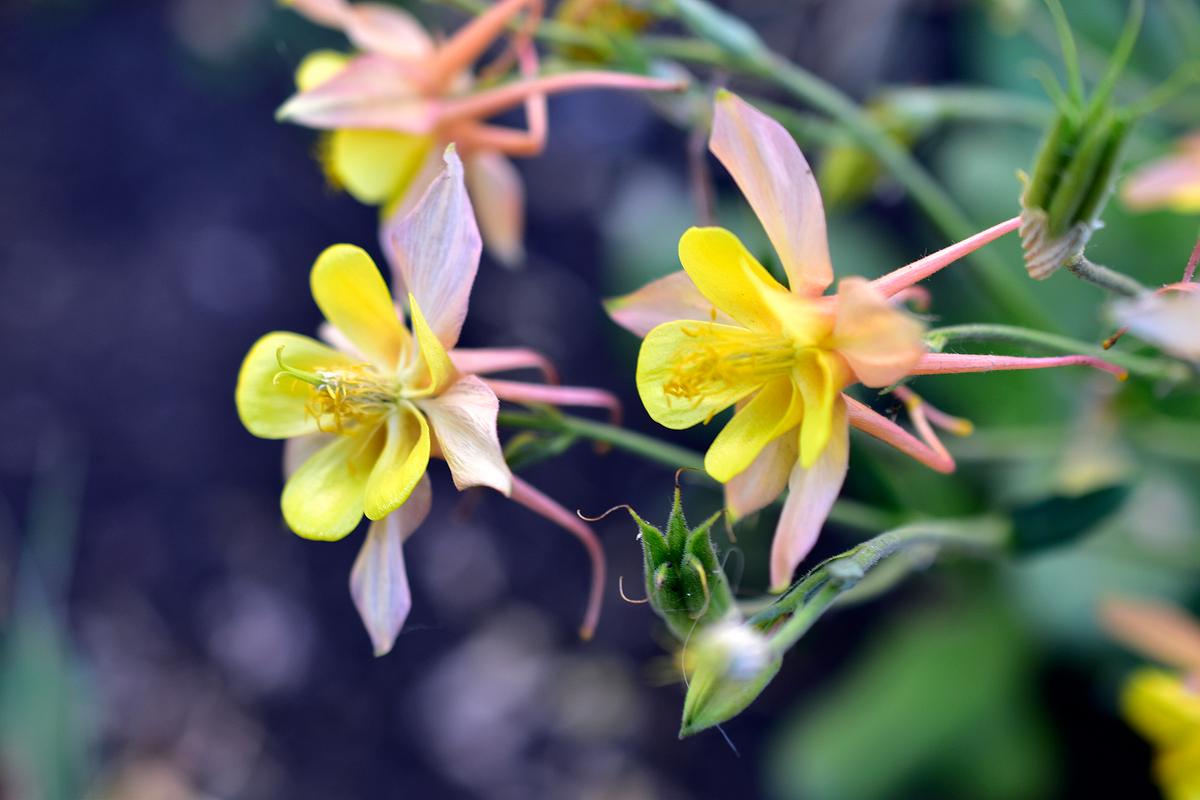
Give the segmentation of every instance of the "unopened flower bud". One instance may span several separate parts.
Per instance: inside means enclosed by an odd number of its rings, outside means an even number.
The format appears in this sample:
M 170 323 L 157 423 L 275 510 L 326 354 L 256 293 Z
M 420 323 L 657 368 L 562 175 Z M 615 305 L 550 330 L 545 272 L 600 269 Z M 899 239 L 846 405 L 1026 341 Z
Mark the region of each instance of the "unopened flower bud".
M 726 721 L 744 710 L 762 691 L 779 670 L 782 659 L 773 652 L 765 635 L 757 629 L 743 624 L 727 623 L 709 629 L 694 639 L 690 646 L 693 666 L 689 678 L 679 737 L 685 737 Z
M 725 620 L 736 613 L 729 585 L 708 533 L 720 514 L 715 514 L 694 529 L 689 529 L 682 510 L 680 493 L 677 487 L 665 534 L 630 510 L 631 515 L 639 527 L 639 537 L 643 545 L 646 591 L 651 606 L 680 640 L 686 640 L 699 629 Z

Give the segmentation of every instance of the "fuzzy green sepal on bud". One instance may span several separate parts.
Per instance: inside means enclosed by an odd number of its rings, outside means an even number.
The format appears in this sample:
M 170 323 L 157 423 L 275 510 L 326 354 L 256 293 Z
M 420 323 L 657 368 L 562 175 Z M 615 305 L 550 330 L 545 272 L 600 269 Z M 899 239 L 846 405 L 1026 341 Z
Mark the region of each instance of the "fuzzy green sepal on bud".
M 1112 100 L 1114 86 L 1130 55 L 1140 27 L 1143 3 L 1134 1 L 1128 21 L 1105 74 L 1090 99 L 1085 100 L 1073 38 L 1058 0 L 1047 0 L 1056 21 L 1069 76 L 1069 90 L 1065 93 L 1056 86 L 1051 87 L 1058 113 L 1043 140 L 1021 196 L 1021 224 L 1019 229 L 1027 272 L 1034 279 L 1043 280 L 1062 267 L 1080 259 L 1093 232 L 1099 227 L 1099 218 L 1113 190 L 1130 130 L 1137 115 L 1131 111 L 1114 108 Z
M 755 700 L 780 669 L 782 660 L 772 649 L 766 636 L 755 627 L 730 622 L 706 630 L 693 640 L 689 647 L 692 663 L 679 736 L 683 738 L 719 724 L 737 715 Z
M 710 537 L 710 529 L 721 513 L 714 514 L 694 529 L 689 528 L 682 507 L 680 491 L 677 487 L 665 533 L 645 521 L 630 509 L 630 514 L 639 528 L 639 537 L 643 547 L 646 593 L 651 606 L 678 639 L 685 641 L 699 629 L 716 624 L 736 614 L 732 593 Z

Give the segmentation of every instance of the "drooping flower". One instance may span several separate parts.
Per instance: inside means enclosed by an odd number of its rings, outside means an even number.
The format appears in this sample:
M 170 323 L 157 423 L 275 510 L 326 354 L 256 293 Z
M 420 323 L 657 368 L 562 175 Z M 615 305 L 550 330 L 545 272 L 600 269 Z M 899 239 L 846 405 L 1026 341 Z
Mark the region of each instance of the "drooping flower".
M 457 143 L 464 161 L 466 178 L 489 251 L 508 264 L 521 258 L 524 209 L 523 190 L 519 175 L 506 156 L 533 156 L 543 149 L 547 132 L 546 95 L 586 88 L 669 90 L 681 88 L 679 83 L 623 73 L 588 71 L 538 77 L 537 55 L 526 34 L 541 12 L 541 0 L 502 0 L 445 40 L 437 43 L 407 12 L 390 6 L 334 0 L 283 0 L 314 22 L 343 31 L 359 52 L 353 55 L 318 50 L 305 58 L 296 73 L 298 92 L 279 108 L 278 118 L 330 132 L 323 142 L 323 162 L 331 179 L 363 203 L 381 206 L 385 217 L 403 215 L 405 203 L 417 199 L 437 169 L 438 155 L 447 143 Z M 477 90 L 470 66 L 508 30 L 509 23 L 524 11 L 531 18 L 514 45 L 523 79 Z M 528 127 L 527 131 L 488 124 L 487 118 L 524 103 Z
M 1200 363 L 1200 282 L 1195 281 L 1196 272 L 1200 264 L 1200 240 L 1198 240 L 1187 263 L 1181 281 L 1163 286 L 1157 290 L 1137 298 L 1118 301 L 1113 307 L 1114 315 L 1122 327 L 1103 344 L 1106 348 L 1110 347 L 1128 331 L 1178 358 Z
M 1193 133 L 1179 141 L 1174 153 L 1145 165 L 1134 171 L 1124 183 L 1121 194 L 1123 200 L 1132 209 L 1139 211 L 1166 209 L 1185 214 L 1200 214 L 1200 133 Z
M 926 353 L 921 323 L 897 309 L 894 301 L 919 281 L 1018 226 L 1014 218 L 873 281 L 851 276 L 842 280 L 834 297 L 823 294 L 833 280 L 820 193 L 802 153 L 781 125 L 726 91 L 717 96 L 710 148 L 734 178 L 765 229 L 787 275 L 789 287 L 781 286 L 730 231 L 719 228 L 691 228 L 680 238 L 679 255 L 684 271 L 663 277 L 631 295 L 608 302 L 609 314 L 621 325 L 644 337 L 637 368 L 638 393 L 653 420 L 678 430 L 707 421 L 734 404 L 739 410 L 715 439 L 704 460 L 707 473 L 726 485 L 726 505 L 735 518 L 757 511 L 789 489 L 772 548 L 771 573 L 773 588 L 782 589 L 812 546 L 847 474 L 849 426 L 864 430 L 939 471 L 951 471 L 955 464 L 935 437 L 919 400 L 908 404 L 920 439 L 842 392 L 856 382 L 872 388 L 885 388 L 908 376 L 1088 364 L 1119 373 L 1115 366 L 1083 356 L 1038 358 Z
M 1153 767 L 1154 774 L 1167 800 L 1194 800 L 1200 796 L 1200 637 L 1200 625 L 1186 613 L 1170 605 L 1142 600 L 1113 599 L 1103 605 L 1101 616 L 1106 628 L 1116 639 L 1141 654 L 1178 671 L 1147 667 L 1135 671 L 1126 682 L 1121 701 L 1122 712 L 1129 724 L 1151 743 L 1156 751 Z
M 523 401 L 615 407 L 615 399 L 601 390 L 484 380 L 478 374 L 531 367 L 549 369 L 544 359 L 527 350 L 456 350 L 480 256 L 481 239 L 465 189 L 462 164 L 451 146 L 445 153 L 446 167 L 389 237 L 397 291 L 407 293 L 411 331 L 374 262 L 365 251 L 347 244 L 332 245 L 316 260 L 311 275 L 312 294 L 327 321 L 323 334 L 334 346 L 295 333 L 271 332 L 254 344 L 241 367 L 236 392 L 237 411 L 245 427 L 257 437 L 287 440 L 282 511 L 289 528 L 305 538 L 332 541 L 348 536 L 365 516 L 372 522 L 351 576 L 352 593 L 379 655 L 389 651 L 411 605 L 401 544 L 427 516 L 432 496 L 426 470 L 431 456 L 446 461 L 457 489 L 486 485 L 539 512 L 582 539 L 593 562 L 593 586 L 583 632 L 590 635 L 598 614 L 603 571 L 602 553 L 586 525 L 512 474 L 504 460 L 497 434 L 498 396 Z

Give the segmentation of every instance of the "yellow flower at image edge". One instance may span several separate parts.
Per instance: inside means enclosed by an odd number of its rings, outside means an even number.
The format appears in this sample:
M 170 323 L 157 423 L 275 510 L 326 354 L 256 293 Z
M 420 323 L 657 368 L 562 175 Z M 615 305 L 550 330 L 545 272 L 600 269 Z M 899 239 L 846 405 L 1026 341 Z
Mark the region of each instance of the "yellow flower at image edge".
M 406 331 L 378 268 L 364 250 L 348 245 L 334 245 L 317 258 L 311 278 L 313 296 L 328 321 L 355 345 L 358 355 L 345 353 L 305 336 L 283 332 L 269 333 L 252 346 L 239 375 L 236 398 L 240 418 L 251 434 L 279 440 L 319 434 L 325 441 L 288 480 L 282 495 L 282 512 L 289 527 L 304 538 L 336 541 L 352 532 L 364 515 L 375 521 L 403 505 L 426 471 L 430 455 L 430 426 L 420 406 L 422 399 L 435 396 L 457 377 L 445 349 L 426 323 L 416 300 L 410 296 L 413 333 Z
M 1167 800 L 1200 800 L 1200 693 L 1178 675 L 1155 669 L 1143 669 L 1136 672 L 1126 685 L 1122 700 L 1123 711 L 1131 726 L 1155 746 L 1154 774 Z

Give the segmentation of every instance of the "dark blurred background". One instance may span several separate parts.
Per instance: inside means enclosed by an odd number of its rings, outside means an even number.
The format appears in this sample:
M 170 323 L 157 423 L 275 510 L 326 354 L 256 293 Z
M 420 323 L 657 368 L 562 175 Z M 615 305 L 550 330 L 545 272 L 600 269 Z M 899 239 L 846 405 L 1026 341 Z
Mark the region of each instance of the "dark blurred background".
M 1196 456 L 1137 453 L 1132 509 L 1100 543 L 1017 566 L 960 563 L 933 570 L 883 599 L 824 619 L 760 700 L 719 732 L 676 741 L 683 691 L 673 681 L 669 647 L 649 611 L 617 597 L 616 575 L 636 587 L 641 560 L 633 526 L 617 514 L 596 525 L 611 560 L 605 612 L 595 641 L 577 641 L 588 564 L 572 538 L 493 493 L 458 494 L 436 463 L 434 512 L 407 546 L 414 609 L 392 655 L 375 660 L 346 583 L 359 538 L 321 545 L 290 535 L 278 516 L 281 448 L 242 429 L 232 404 L 236 370 L 250 343 L 267 329 L 313 331 L 319 320 L 306 277 L 315 255 L 336 241 L 376 248 L 375 212 L 324 185 L 312 132 L 272 120 L 304 52 L 339 39 L 265 0 L 4 0 L 0 18 L 0 371 L 8 376 L 0 400 L 0 796 L 15 798 L 638 798 L 1151 797 L 1148 748 L 1117 718 L 1114 699 L 1127 661 L 1105 645 L 1090 619 L 1093 599 L 1113 587 L 1142 586 L 1186 601 L 1196 584 Z M 528 265 L 513 273 L 484 257 L 463 344 L 531 346 L 550 355 L 569 383 L 604 386 L 624 397 L 629 426 L 702 449 L 713 431 L 656 432 L 633 393 L 634 339 L 607 321 L 597 300 L 673 269 L 676 236 L 696 218 L 688 194 L 685 138 L 638 96 L 591 93 L 552 100 L 550 144 L 544 156 L 518 164 L 529 188 Z M 1033 56 L 1058 63 L 1027 4 L 870 0 L 785 3 L 744 1 L 731 6 L 780 50 L 861 99 L 885 85 L 980 82 L 1042 97 L 1025 66 Z M 849 494 L 885 507 L 905 504 L 938 514 L 968 513 L 1059 475 L 1085 412 L 1112 399 L 1087 375 L 964 378 L 948 396 L 935 379 L 923 390 L 980 424 L 982 444 L 962 451 L 963 474 L 948 480 L 856 443 Z M 1027 167 L 1039 134 L 1033 126 L 949 125 L 917 151 L 983 225 L 1015 214 L 1017 168 Z M 592 513 L 626 502 L 653 520 L 667 515 L 672 471 L 581 444 L 525 476 L 569 508 Z M 885 180 L 855 207 L 831 215 L 834 257 L 841 273 L 877 274 L 947 243 Z M 1096 243 L 1098 257 L 1133 260 L 1148 282 L 1180 271 L 1195 224 L 1166 214 L 1133 219 L 1117 208 Z M 1095 291 L 1056 277 L 1038 298 L 1085 339 L 1103 334 Z M 729 567 L 749 595 L 763 588 L 770 518 L 740 534 Z M 951 321 L 991 315 L 960 277 L 936 281 L 936 310 Z M 1123 2 L 1066 3 L 1101 52 L 1115 34 Z M 1139 67 L 1161 78 L 1172 36 L 1164 18 L 1152 15 Z M 718 171 L 724 222 L 762 240 L 731 184 Z M 685 491 L 693 517 L 717 509 L 720 496 L 699 482 Z M 454 27 L 462 16 L 423 4 L 414 10 L 433 26 Z M 861 534 L 831 529 L 817 555 L 835 551 Z M 1174 129 L 1151 126 L 1139 154 L 1152 153 Z M 1069 441 L 1047 441 L 1032 424 L 1054 425 Z M 1150 561 L 1128 556 L 1135 542 L 1150 542 Z M 1088 463 L 1121 464 L 1113 446 Z M 1019 270 L 1015 242 L 1002 251 Z

